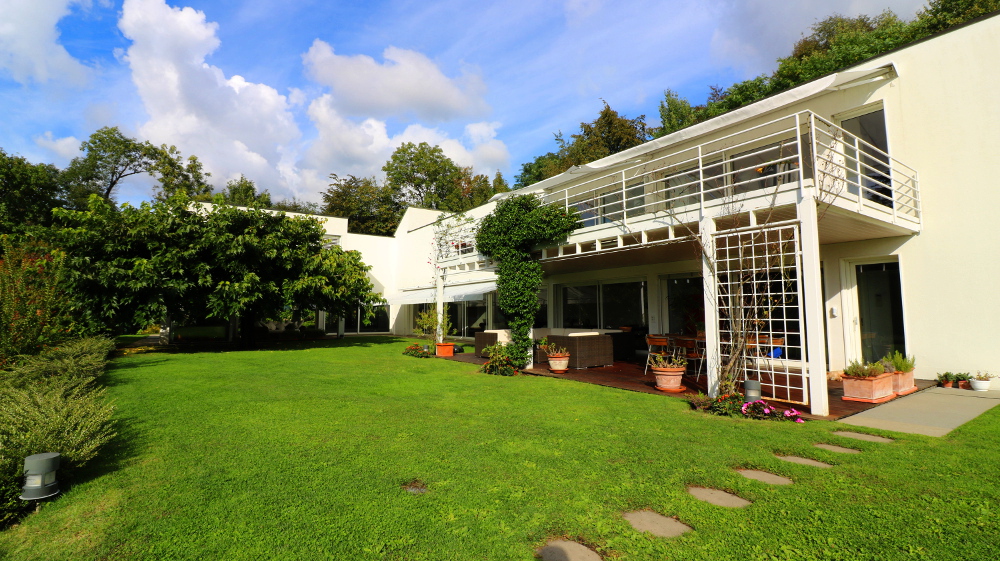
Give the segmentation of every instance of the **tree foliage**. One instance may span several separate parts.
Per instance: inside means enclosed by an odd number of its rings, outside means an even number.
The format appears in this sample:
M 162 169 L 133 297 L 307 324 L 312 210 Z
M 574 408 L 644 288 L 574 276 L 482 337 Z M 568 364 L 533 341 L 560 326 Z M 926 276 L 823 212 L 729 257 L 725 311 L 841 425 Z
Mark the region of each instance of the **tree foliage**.
M 222 204 L 226 204 L 239 206 L 269 208 L 272 204 L 270 193 L 266 190 L 258 192 L 256 185 L 253 181 L 242 175 L 237 179 L 231 180 L 227 182 L 226 186 L 217 196 Z
M 48 225 L 52 218 L 52 208 L 64 205 L 65 190 L 61 183 L 60 170 L 51 164 L 32 164 L 22 157 L 9 155 L 0 148 L 0 235 L 23 232 L 31 227 Z
M 355 233 L 389 236 L 394 233 L 404 210 L 403 203 L 394 196 L 395 191 L 387 185 L 380 185 L 375 177 L 361 178 L 351 175 L 342 178 L 335 174 L 330 174 L 331 181 L 329 189 L 323 193 L 323 213 L 349 219 L 348 228 L 350 232 Z
M 161 320 L 168 314 L 177 318 L 241 318 L 243 336 L 251 336 L 256 321 L 278 316 L 287 307 L 322 309 L 342 315 L 358 306 L 379 303 L 359 254 L 339 247 L 323 248 L 323 229 L 315 219 L 294 217 L 255 208 L 242 209 L 227 205 L 205 207 L 193 205 L 182 194 L 168 200 L 117 209 L 105 201 L 92 197 L 89 211 L 59 211 L 53 241 L 68 252 L 68 288 L 78 304 L 79 313 L 91 323 L 111 331 L 126 332 Z
M 654 136 L 659 137 L 709 119 L 857 63 L 983 15 L 1000 10 L 1000 0 L 933 0 L 911 21 L 902 20 L 889 10 L 874 16 L 862 15 L 851 17 L 835 14 L 818 22 L 811 27 L 811 33 L 797 42 L 789 56 L 779 59 L 776 72 L 736 83 L 725 89 L 713 87 L 705 103 L 696 107 L 672 91 L 667 89 L 660 105 L 661 127 L 654 131 Z
M 530 254 L 540 246 L 551 245 L 562 240 L 579 225 L 579 215 L 573 208 L 568 212 L 563 207 L 544 205 L 535 195 L 516 195 L 501 200 L 492 213 L 483 218 L 476 235 L 476 246 L 479 252 L 495 261 L 497 265 L 497 286 L 498 304 L 506 317 L 511 331 L 511 356 L 519 367 L 527 364 L 531 347 L 530 330 L 540 306 L 537 295 L 542 279 L 541 265 Z
M 424 141 L 418 145 L 408 141 L 395 150 L 382 169 L 386 174 L 386 184 L 397 193 L 397 197 L 404 205 L 433 209 L 450 210 L 445 207 L 449 192 L 458 181 L 461 174 L 461 168 L 445 155 L 439 146 L 431 146 Z
M 147 171 L 158 179 L 159 185 L 154 197 L 159 200 L 164 200 L 183 192 L 188 199 L 199 201 L 211 201 L 213 188 L 207 181 L 211 174 L 203 170 L 203 165 L 195 154 L 185 158 L 175 146 L 162 145 L 159 149 L 151 149 L 156 158 Z
M 515 188 L 521 188 L 559 174 L 576 165 L 582 165 L 644 143 L 650 139 L 652 131 L 646 127 L 644 114 L 632 119 L 620 114 L 605 103 L 595 121 L 580 123 L 580 131 L 570 136 L 570 140 L 566 141 L 561 132 L 555 134 L 558 151 L 544 154 L 527 163 L 522 164 L 521 171 L 516 177 Z
M 80 148 L 84 155 L 73 159 L 66 171 L 71 181 L 88 191 L 98 193 L 106 200 L 111 200 L 114 191 L 121 181 L 131 176 L 149 172 L 162 156 L 160 150 L 147 141 L 141 142 L 126 136 L 116 127 L 103 127 L 92 134 L 87 140 L 82 142 Z

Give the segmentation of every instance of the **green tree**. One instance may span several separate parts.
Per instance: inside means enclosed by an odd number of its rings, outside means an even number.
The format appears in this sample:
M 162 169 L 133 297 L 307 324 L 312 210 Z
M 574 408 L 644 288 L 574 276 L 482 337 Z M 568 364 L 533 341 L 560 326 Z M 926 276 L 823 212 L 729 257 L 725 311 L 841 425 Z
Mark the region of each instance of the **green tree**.
M 227 182 L 226 186 L 219 195 L 221 198 L 221 203 L 238 206 L 269 208 L 272 204 L 271 197 L 267 190 L 258 193 L 255 183 L 251 180 L 242 175 L 237 179 L 231 180 Z
M 203 165 L 194 154 L 185 159 L 175 146 L 163 145 L 159 148 L 151 148 L 151 153 L 155 155 L 155 160 L 150 166 L 148 170 L 150 174 L 157 178 L 159 185 L 153 197 L 159 200 L 165 200 L 182 192 L 191 200 L 207 202 L 211 200 L 213 187 L 206 180 L 212 175 L 203 170 Z
M 117 127 L 103 127 L 95 132 L 85 141 L 81 143 L 81 150 L 85 155 L 73 159 L 66 171 L 68 180 L 76 185 L 77 189 L 99 194 L 106 200 L 111 200 L 114 190 L 122 180 L 135 175 L 149 172 L 162 156 L 160 150 L 147 141 L 141 142 L 123 135 Z
M 47 226 L 51 221 L 53 208 L 66 205 L 63 199 L 65 194 L 59 169 L 50 164 L 32 164 L 22 157 L 9 155 L 0 148 L 0 235 L 23 232 L 34 226 Z
M 291 199 L 283 199 L 272 202 L 268 208 L 275 210 L 286 212 L 291 212 L 305 214 L 319 214 L 321 211 L 320 205 L 317 203 L 300 200 L 293 196 Z
M 244 341 L 250 341 L 257 321 L 277 316 L 287 307 L 322 309 L 338 314 L 379 302 L 359 254 L 336 247 L 323 249 L 323 229 L 315 219 L 289 216 L 255 208 L 243 209 L 227 205 L 194 208 L 183 193 L 168 200 L 118 208 L 94 196 L 87 211 L 57 210 L 53 241 L 67 251 L 67 288 L 77 304 L 79 314 L 91 324 L 112 332 L 128 332 L 161 320 L 168 314 L 175 318 L 240 317 Z
M 382 169 L 386 174 L 386 184 L 396 192 L 396 200 L 401 201 L 404 205 L 443 210 L 455 210 L 448 207 L 446 202 L 460 180 L 462 173 L 461 168 L 445 155 L 439 146 L 430 146 L 426 141 L 417 145 L 408 141 L 396 149 Z
M 664 91 L 664 100 L 661 101 L 659 107 L 659 113 L 661 120 L 661 127 L 654 130 L 653 136 L 658 138 L 687 127 L 695 123 L 696 119 L 695 110 L 687 100 L 681 97 L 672 90 L 668 89 Z
M 925 8 L 918 15 L 916 24 L 921 34 L 929 34 L 936 33 L 978 17 L 1000 10 L 1000 0 L 931 0 Z
M 375 177 L 361 178 L 351 175 L 342 178 L 336 174 L 330 174 L 331 183 L 327 191 L 323 193 L 323 213 L 349 219 L 348 231 L 354 233 L 389 236 L 393 235 L 398 225 L 404 209 L 402 202 L 395 197 L 396 192 L 388 185 L 380 185 Z
M 572 135 L 568 142 L 560 132 L 554 135 L 559 148 L 557 153 L 548 153 L 538 157 L 532 162 L 522 165 L 521 173 L 516 176 L 515 188 L 520 188 L 562 173 L 573 166 L 586 164 L 644 143 L 652 137 L 643 115 L 632 119 L 620 114 L 605 103 L 595 121 L 580 123 L 580 132 Z

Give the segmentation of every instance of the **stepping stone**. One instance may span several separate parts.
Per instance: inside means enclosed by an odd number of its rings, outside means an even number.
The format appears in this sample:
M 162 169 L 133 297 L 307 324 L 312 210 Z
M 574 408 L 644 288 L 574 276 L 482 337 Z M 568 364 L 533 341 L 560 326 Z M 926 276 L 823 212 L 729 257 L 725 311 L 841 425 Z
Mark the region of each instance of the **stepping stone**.
M 634 529 L 641 532 L 647 532 L 660 537 L 676 537 L 693 529 L 673 518 L 667 517 L 653 511 L 647 510 L 625 512 L 622 517 L 631 524 Z
M 737 472 L 747 478 L 774 485 L 789 485 L 793 483 L 791 479 L 773 474 L 765 471 L 744 469 L 746 470 L 737 470 Z
M 859 454 L 860 450 L 833 445 L 829 444 L 818 443 L 814 445 L 815 447 L 830 451 L 839 453 L 852 454 Z
M 549 542 L 537 552 L 539 557 L 544 561 L 601 561 L 601 557 L 595 552 L 579 543 L 565 540 L 553 540 Z
M 859 433 L 848 431 L 834 431 L 832 434 L 839 436 L 860 440 L 872 442 L 887 443 L 895 442 L 894 440 L 889 438 L 861 433 Z
M 777 456 L 779 459 L 790 462 L 799 464 L 822 468 L 831 468 L 832 465 L 822 462 L 806 458 L 799 457 L 795 456 Z
M 713 489 L 693 486 L 688 488 L 688 492 L 696 498 L 715 505 L 731 508 L 742 508 L 748 506 L 753 503 L 742 498 L 724 491 Z
M 409 493 L 417 495 L 426 493 L 428 490 L 425 484 L 419 479 L 415 479 L 408 483 L 403 485 L 402 488 Z

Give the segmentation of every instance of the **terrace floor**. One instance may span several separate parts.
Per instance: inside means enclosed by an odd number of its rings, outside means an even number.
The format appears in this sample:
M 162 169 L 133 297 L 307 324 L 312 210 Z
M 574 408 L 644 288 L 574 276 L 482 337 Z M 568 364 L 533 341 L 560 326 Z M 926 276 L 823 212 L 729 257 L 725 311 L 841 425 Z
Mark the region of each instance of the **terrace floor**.
M 708 391 L 705 385 L 706 377 L 702 376 L 700 382 L 695 381 L 693 377 L 685 376 L 683 384 L 689 389 L 682 393 L 667 393 L 656 389 L 652 373 L 643 376 L 643 364 L 629 362 L 616 362 L 611 366 L 569 370 L 564 374 L 553 374 L 545 366 L 524 370 L 527 374 L 572 380 L 627 390 L 673 397 L 679 397 Z M 876 407 L 881 404 L 875 404 L 843 400 L 843 386 L 841 381 L 828 380 L 828 393 L 830 416 L 818 416 L 803 414 L 804 418 L 831 420 L 836 420 Z M 472 353 L 460 353 L 449 359 L 474 364 L 483 364 L 486 359 L 476 356 Z M 935 385 L 936 381 L 916 379 L 915 384 L 919 391 Z M 780 408 L 787 407 L 783 402 L 771 402 Z M 807 408 L 807 406 L 787 405 L 788 407 Z

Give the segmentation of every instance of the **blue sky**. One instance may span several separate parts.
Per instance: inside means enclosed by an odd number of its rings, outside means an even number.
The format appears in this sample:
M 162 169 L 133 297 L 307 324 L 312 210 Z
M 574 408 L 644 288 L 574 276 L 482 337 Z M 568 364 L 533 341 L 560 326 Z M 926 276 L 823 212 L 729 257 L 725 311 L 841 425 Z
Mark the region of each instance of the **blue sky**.
M 923 5 L 919 0 L 836 0 L 790 3 L 785 0 L 588 0 L 497 2 L 481 1 L 195 0 L 1 0 L 0 11 L 0 148 L 35 161 L 66 165 L 89 134 L 103 126 L 118 126 L 130 136 L 176 146 L 185 154 L 196 154 L 205 164 L 217 189 L 242 173 L 277 196 L 317 201 L 330 173 L 376 176 L 393 149 L 405 141 L 438 143 L 454 161 L 488 174 L 500 169 L 510 180 L 522 163 L 554 148 L 554 131 L 574 132 L 580 122 L 595 119 L 603 99 L 630 118 L 644 113 L 651 124 L 658 124 L 657 107 L 664 89 L 671 88 L 695 102 L 703 102 L 710 84 L 722 85 L 768 71 L 812 23 L 831 14 L 875 14 L 888 7 L 908 19 Z M 118 199 L 135 202 L 150 197 L 150 180 L 139 178 L 124 186 Z

